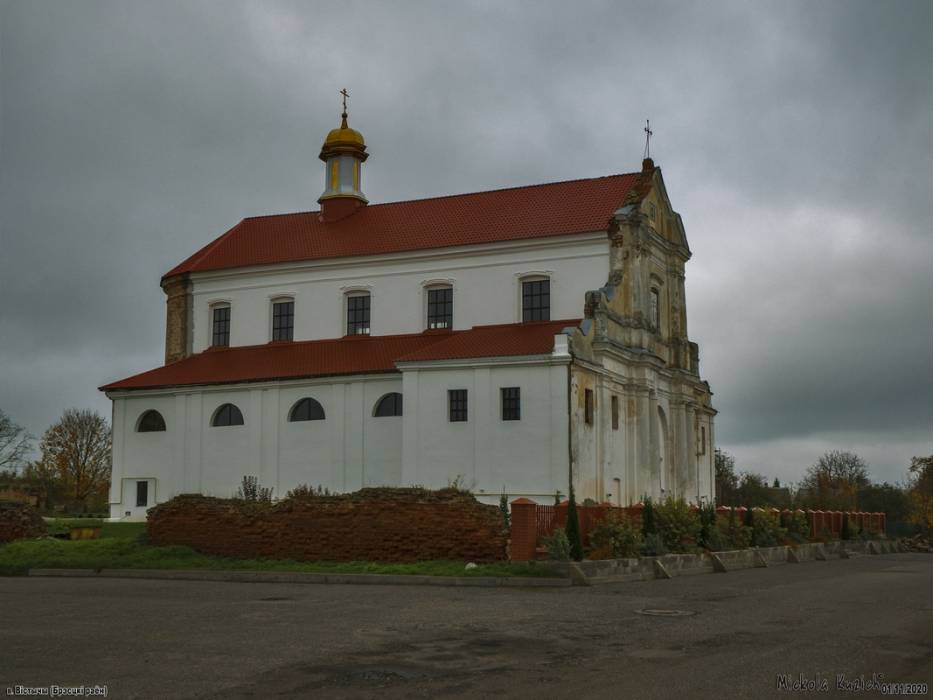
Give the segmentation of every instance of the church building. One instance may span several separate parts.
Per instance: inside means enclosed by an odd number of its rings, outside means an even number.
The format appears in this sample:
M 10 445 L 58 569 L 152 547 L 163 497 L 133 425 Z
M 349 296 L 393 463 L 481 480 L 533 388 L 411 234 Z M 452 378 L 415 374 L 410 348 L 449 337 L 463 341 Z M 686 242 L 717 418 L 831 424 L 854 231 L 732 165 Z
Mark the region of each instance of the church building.
M 547 503 L 573 486 L 577 498 L 627 505 L 643 498 L 673 496 L 696 502 L 712 499 L 714 486 L 714 416 L 709 385 L 699 377 L 698 345 L 688 340 L 684 272 L 690 253 L 680 216 L 672 209 L 659 168 L 647 157 L 639 172 L 410 201 L 370 204 L 362 190 L 362 168 L 369 155 L 362 134 L 348 126 L 345 103 L 341 126 L 329 132 L 319 155 L 324 164 L 324 188 L 317 211 L 247 218 L 167 272 L 160 283 L 167 297 L 165 365 L 101 387 L 113 402 L 112 518 L 144 519 L 147 508 L 183 493 L 233 497 L 244 475 L 254 475 L 279 498 L 300 483 L 346 493 L 369 485 L 443 487 L 456 482 L 487 503 L 522 496 Z

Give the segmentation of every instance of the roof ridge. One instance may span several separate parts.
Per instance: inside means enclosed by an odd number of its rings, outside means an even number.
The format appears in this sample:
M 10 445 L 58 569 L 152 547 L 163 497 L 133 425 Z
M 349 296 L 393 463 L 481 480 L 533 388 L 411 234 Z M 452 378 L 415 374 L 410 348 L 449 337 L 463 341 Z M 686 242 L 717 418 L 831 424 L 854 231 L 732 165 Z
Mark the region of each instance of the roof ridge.
M 585 178 L 579 178 L 497 188 L 486 190 L 481 190 L 428 197 L 397 200 L 387 202 L 371 203 L 367 205 L 369 209 L 400 204 L 431 201 L 495 193 L 507 191 L 527 189 L 574 183 L 632 176 L 637 176 L 641 173 L 635 172 L 631 173 L 621 173 Z M 245 217 L 241 221 L 280 217 L 299 216 L 320 213 L 320 209 L 304 211 L 257 215 Z

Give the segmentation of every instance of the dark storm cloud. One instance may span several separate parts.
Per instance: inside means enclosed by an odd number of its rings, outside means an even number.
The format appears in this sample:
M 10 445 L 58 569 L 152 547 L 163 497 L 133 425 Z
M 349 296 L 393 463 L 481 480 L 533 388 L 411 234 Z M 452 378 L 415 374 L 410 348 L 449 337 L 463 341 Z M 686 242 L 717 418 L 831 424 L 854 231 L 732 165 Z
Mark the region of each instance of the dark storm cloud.
M 716 393 L 718 442 L 754 465 L 788 478 L 828 448 L 863 447 L 880 476 L 897 478 L 912 451 L 933 451 L 929 349 L 933 343 L 933 277 L 923 268 L 933 253 L 928 215 L 933 154 L 930 28 L 933 8 L 929 3 L 511 3 L 99 2 L 0 2 L 0 407 L 38 434 L 68 405 L 110 409 L 94 386 L 160 363 L 165 304 L 157 283 L 162 273 L 244 216 L 314 208 L 323 181 L 316 149 L 338 115 L 337 88 L 351 88 L 350 122 L 366 135 L 371 153 L 363 187 L 373 202 L 631 171 L 639 167 L 644 119 L 650 116 L 657 135 L 652 148 L 695 251 L 687 272 L 691 335 L 701 343 L 701 367 Z

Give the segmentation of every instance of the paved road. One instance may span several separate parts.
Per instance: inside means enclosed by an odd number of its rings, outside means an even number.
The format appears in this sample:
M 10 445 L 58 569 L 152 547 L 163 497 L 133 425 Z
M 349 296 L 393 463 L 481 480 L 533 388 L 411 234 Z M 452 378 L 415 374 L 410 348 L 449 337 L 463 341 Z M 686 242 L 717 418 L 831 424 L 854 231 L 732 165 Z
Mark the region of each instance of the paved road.
M 933 556 L 918 553 L 876 556 L 591 588 L 545 589 L 489 589 L 386 586 L 259 584 L 160 581 L 0 578 L 0 697 L 8 685 L 106 685 L 112 698 L 251 698 L 284 697 L 340 698 L 531 697 L 565 698 L 748 698 L 801 695 L 776 689 L 776 674 L 828 680 L 829 692 L 803 694 L 835 697 L 836 674 L 933 683 Z M 648 616 L 635 612 L 644 609 L 683 610 L 694 614 L 676 617 Z

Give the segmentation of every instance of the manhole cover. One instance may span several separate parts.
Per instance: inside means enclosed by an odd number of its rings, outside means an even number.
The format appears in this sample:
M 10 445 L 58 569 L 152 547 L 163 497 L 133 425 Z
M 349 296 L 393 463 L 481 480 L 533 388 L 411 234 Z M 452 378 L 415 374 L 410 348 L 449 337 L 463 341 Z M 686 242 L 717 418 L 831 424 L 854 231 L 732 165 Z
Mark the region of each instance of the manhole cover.
M 641 609 L 635 611 L 636 613 L 649 616 L 676 617 L 696 615 L 695 611 L 670 609 Z

